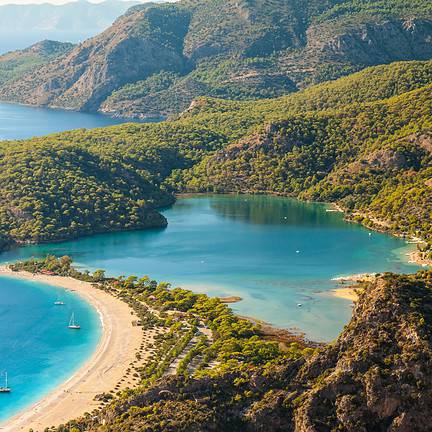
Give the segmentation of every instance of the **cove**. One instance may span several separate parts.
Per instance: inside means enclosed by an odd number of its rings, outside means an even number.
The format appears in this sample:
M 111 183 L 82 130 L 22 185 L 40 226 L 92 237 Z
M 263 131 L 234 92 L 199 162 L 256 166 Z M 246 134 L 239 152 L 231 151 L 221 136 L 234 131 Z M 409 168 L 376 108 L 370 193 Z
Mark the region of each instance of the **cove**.
M 109 275 L 148 275 L 153 278 L 214 296 L 236 295 L 242 298 L 241 302 L 231 305 L 237 313 L 258 318 L 281 327 L 302 330 L 312 340 L 327 341 L 334 339 L 351 317 L 351 302 L 333 297 L 330 291 L 336 284 L 330 280 L 338 276 L 360 273 L 390 271 L 400 273 L 416 272 L 417 266 L 405 262 L 406 242 L 401 239 L 375 232 L 371 233 L 360 225 L 344 222 L 342 213 L 326 212 L 327 205 L 306 203 L 284 197 L 238 195 L 202 195 L 179 199 L 175 205 L 163 212 L 170 223 L 166 229 L 104 234 L 61 243 L 30 246 L 13 250 L 0 255 L 0 261 L 5 262 L 28 258 L 32 256 L 43 257 L 49 253 L 57 255 L 69 255 L 81 266 L 90 270 L 105 269 Z
M 7 371 L 12 392 L 8 394 L 0 394 L 0 423 L 16 414 L 26 407 L 38 401 L 71 376 L 82 366 L 95 350 L 101 336 L 101 324 L 97 312 L 86 302 L 72 292 L 34 281 L 21 280 L 2 276 L 0 282 L 0 386 L 4 384 L 3 372 Z M 67 326 L 72 311 L 82 326 L 82 331 L 76 332 L 68 330 Z M 66 304 L 60 307 L 53 304 L 59 297 Z
M 4 103 L 0 103 L 0 140 L 6 140 L 25 139 L 73 129 L 85 128 L 89 129 L 114 125 L 127 122 L 132 120 L 115 118 L 100 114 L 79 112 L 19 105 Z M 147 120 L 150 121 L 159 121 L 162 119 Z

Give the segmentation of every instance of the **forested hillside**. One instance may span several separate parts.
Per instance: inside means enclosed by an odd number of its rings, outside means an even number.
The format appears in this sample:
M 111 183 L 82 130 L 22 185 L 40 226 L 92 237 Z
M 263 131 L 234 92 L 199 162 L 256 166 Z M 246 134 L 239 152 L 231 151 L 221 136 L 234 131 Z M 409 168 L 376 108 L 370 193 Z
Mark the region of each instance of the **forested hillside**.
M 148 226 L 162 226 L 167 222 L 155 210 L 171 202 L 175 192 L 266 192 L 337 203 L 347 210 L 348 217 L 378 228 L 420 237 L 431 243 L 432 163 L 432 80 L 430 62 L 408 62 L 375 67 L 337 81 L 316 86 L 295 94 L 277 99 L 253 102 L 234 102 L 212 99 L 199 99 L 179 120 L 154 124 L 131 124 L 89 131 L 79 130 L 21 142 L 0 143 L 0 221 L 2 242 L 49 241 L 105 231 L 142 228 Z
M 432 58 L 432 12 L 430 2 L 423 0 L 408 1 L 396 0 L 241 0 L 183 0 L 174 4 L 135 6 L 103 33 L 80 44 L 66 55 L 33 71 L 22 71 L 20 78 L 0 87 L 0 100 L 92 111 L 98 110 L 115 115 L 144 117 L 150 115 L 179 113 L 188 107 L 192 100 L 200 95 L 239 100 L 275 97 L 304 88 L 312 84 L 340 77 L 372 65 L 402 60 L 426 60 Z
M 1 231 L 11 240 L 22 242 L 43 242 L 74 237 L 99 232 L 134 229 L 166 225 L 166 219 L 154 210 L 174 202 L 174 197 L 160 186 L 162 181 L 173 169 L 190 167 L 204 155 L 223 144 L 223 139 L 213 132 L 197 128 L 166 124 L 153 127 L 128 125 L 119 128 L 101 129 L 90 132 L 80 130 L 24 142 L 7 142 L 0 144 L 0 223 Z
M 349 105 L 342 109 L 330 109 L 302 114 L 295 113 L 282 116 L 279 110 L 275 114 L 267 114 L 264 128 L 251 133 L 208 157 L 188 171 L 175 171 L 168 181 L 175 190 L 193 191 L 278 193 L 315 201 L 337 202 L 350 213 L 352 218 L 374 227 L 431 239 L 432 233 L 431 207 L 432 149 L 432 85 L 382 101 Z M 221 127 L 232 130 L 235 135 L 237 124 L 226 120 L 234 117 L 234 113 L 228 111 L 220 118 L 215 114 L 209 115 L 209 121 L 222 121 Z

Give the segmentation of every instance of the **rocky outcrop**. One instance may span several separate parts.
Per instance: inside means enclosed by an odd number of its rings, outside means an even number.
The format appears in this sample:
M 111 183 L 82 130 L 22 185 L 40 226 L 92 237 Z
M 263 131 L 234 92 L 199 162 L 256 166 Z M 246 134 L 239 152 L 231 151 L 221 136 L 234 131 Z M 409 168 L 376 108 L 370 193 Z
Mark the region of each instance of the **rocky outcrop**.
M 354 310 L 353 319 L 335 343 L 324 350 L 305 364 L 297 378 L 307 385 L 301 404 L 294 412 L 295 430 L 302 431 L 338 430 L 351 431 L 426 431 L 429 427 L 427 419 L 432 406 L 432 398 L 427 389 L 432 385 L 432 347 L 431 318 L 432 304 L 430 274 L 426 278 L 385 275 L 364 292 Z M 323 418 L 327 426 L 322 428 Z

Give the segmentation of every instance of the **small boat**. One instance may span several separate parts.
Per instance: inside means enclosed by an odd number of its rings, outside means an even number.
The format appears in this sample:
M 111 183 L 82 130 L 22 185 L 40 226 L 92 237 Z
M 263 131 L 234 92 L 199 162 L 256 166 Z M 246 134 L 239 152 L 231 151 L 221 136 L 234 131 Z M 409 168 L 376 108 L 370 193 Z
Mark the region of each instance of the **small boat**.
M 72 313 L 69 323 L 68 327 L 69 329 L 78 330 L 81 328 L 80 325 L 76 324 L 75 321 L 74 313 Z
M 54 303 L 54 305 L 61 306 L 65 305 L 65 303 L 63 301 L 62 302 L 58 296 L 57 299 Z
M 0 387 L 0 393 L 10 393 L 12 388 L 8 387 L 8 377 L 7 372 L 4 373 L 5 377 L 5 385 L 2 387 Z

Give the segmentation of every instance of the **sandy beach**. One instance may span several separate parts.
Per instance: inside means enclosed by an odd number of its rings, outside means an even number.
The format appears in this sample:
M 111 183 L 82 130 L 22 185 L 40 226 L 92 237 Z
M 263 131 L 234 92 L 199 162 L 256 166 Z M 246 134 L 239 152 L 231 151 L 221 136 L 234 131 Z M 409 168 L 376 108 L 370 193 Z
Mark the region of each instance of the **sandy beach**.
M 126 371 L 136 359 L 135 355 L 143 341 L 144 335 L 141 327 L 132 326 L 132 322 L 135 318 L 127 304 L 112 296 L 94 287 L 89 283 L 79 281 L 72 278 L 55 276 L 35 275 L 25 272 L 16 273 L 3 266 L 0 270 L 0 276 L 6 276 L 37 281 L 74 291 L 93 306 L 98 311 L 103 329 L 101 339 L 96 350 L 90 359 L 67 381 L 44 398 L 6 422 L 0 425 L 0 430 L 9 432 L 22 431 L 27 431 L 31 428 L 35 431 L 43 431 L 45 427 L 60 424 L 91 411 L 100 404 L 94 400 L 95 395 L 111 390 L 123 380 Z M 123 383 L 120 387 L 127 385 Z
M 351 285 L 345 286 L 341 286 L 331 290 L 330 292 L 332 296 L 340 298 L 354 302 L 358 300 L 358 287 L 352 284 L 358 284 L 364 282 L 372 282 L 376 279 L 377 275 L 376 273 L 363 273 L 361 274 L 356 274 L 352 275 L 335 277 L 330 280 L 337 282 L 341 284 L 349 283 Z
M 353 301 L 353 302 L 358 300 L 358 295 L 355 289 L 353 288 L 347 287 L 345 288 L 337 288 L 332 290 L 331 292 L 334 297 L 340 298 L 348 300 Z

